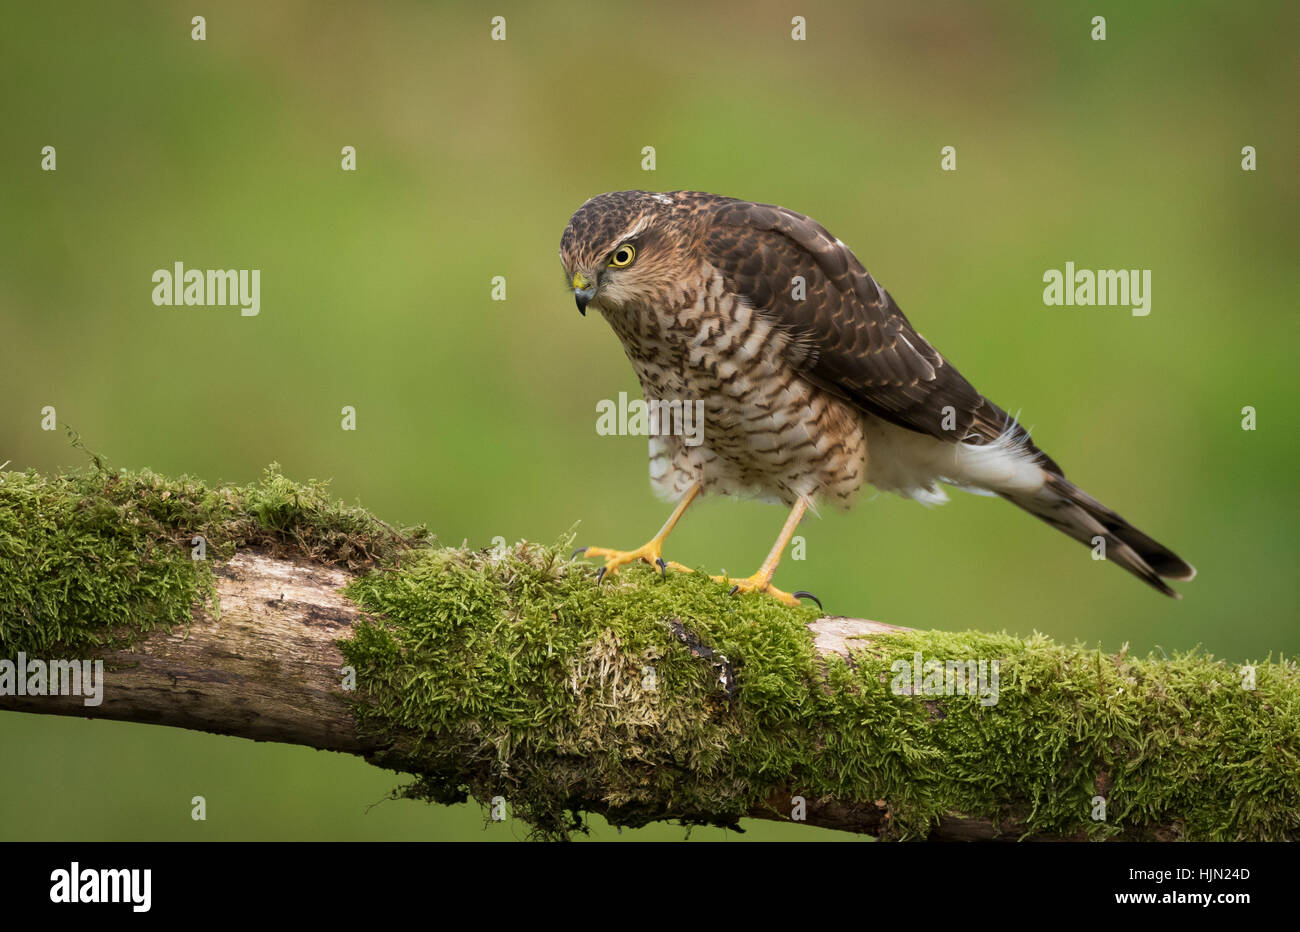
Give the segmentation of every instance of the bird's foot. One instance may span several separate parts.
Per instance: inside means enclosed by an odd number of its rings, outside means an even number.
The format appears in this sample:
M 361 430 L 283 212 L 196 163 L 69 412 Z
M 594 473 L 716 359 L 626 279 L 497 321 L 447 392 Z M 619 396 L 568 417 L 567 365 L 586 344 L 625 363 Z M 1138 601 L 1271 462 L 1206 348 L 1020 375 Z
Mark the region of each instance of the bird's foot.
M 789 606 L 796 607 L 801 606 L 801 598 L 808 598 L 815 602 L 821 608 L 820 600 L 812 594 L 803 590 L 792 593 L 787 593 L 771 585 L 771 576 L 760 572 L 744 579 L 734 580 L 725 576 L 711 576 L 715 581 L 732 585 L 729 594 L 733 595 L 742 592 L 759 592 L 767 595 Z
M 668 568 L 692 573 L 690 568 L 676 562 L 662 560 L 663 539 L 655 538 L 638 548 L 630 551 L 623 551 L 599 547 L 584 547 L 576 549 L 571 556 L 576 557 L 580 554 L 589 557 L 605 558 L 605 564 L 599 571 L 597 576 L 598 582 L 607 574 L 611 575 L 616 574 L 619 568 L 628 564 L 643 561 L 653 566 L 657 566 L 664 576 Z

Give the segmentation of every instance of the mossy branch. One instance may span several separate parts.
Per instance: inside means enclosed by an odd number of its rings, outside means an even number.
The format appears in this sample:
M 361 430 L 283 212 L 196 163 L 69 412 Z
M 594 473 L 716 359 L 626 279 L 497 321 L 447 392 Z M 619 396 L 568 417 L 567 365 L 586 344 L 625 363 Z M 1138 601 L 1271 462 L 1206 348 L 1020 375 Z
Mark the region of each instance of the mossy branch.
M 1145 659 L 998 633 L 916 631 L 785 608 L 762 596 L 732 596 L 702 575 L 630 571 L 597 587 L 589 565 L 567 561 L 561 547 L 520 544 L 486 552 L 435 546 L 423 529 L 393 529 L 364 511 L 331 502 L 322 484 L 297 485 L 271 469 L 259 484 L 210 488 L 192 480 L 100 469 L 56 477 L 0 471 L 0 658 L 103 659 L 106 667 L 103 703 L 89 708 L 79 696 L 13 695 L 0 671 L 0 709 L 100 717 L 176 726 L 347 752 L 416 777 L 400 794 L 442 802 L 500 797 L 544 837 L 564 837 L 594 811 L 623 826 L 662 820 L 734 826 L 744 817 L 790 819 L 889 838 L 1300 839 L 1300 671 L 1290 662 L 1257 662 L 1250 674 L 1201 653 Z M 203 537 L 206 559 L 194 559 L 194 538 Z M 955 689 L 957 664 L 973 678 Z

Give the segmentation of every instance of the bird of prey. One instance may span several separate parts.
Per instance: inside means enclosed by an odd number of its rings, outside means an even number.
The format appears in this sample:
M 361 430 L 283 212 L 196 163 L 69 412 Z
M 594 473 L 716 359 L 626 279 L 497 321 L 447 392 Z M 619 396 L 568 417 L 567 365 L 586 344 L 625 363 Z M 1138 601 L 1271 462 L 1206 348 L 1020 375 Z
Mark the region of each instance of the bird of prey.
M 650 438 L 650 476 L 654 492 L 677 505 L 659 533 L 638 549 L 580 548 L 589 557 L 604 557 L 601 575 L 638 560 L 666 569 L 689 570 L 662 558 L 663 543 L 691 502 L 702 492 L 784 503 L 791 511 L 770 554 L 756 574 L 733 582 L 733 590 L 764 592 L 790 605 L 808 593 L 784 593 L 771 585 L 777 565 L 804 512 L 821 500 L 847 509 L 864 483 L 931 505 L 948 500 L 939 484 L 1002 497 L 1087 545 L 1168 596 L 1179 596 L 1163 579 L 1191 580 L 1194 568 L 1068 480 L 1057 463 L 1039 449 L 1015 419 L 975 389 L 907 320 L 891 296 L 866 270 L 848 247 L 811 218 L 787 209 L 699 192 L 621 191 L 592 197 L 575 212 L 561 237 L 560 256 L 579 311 L 598 310 L 619 337 L 649 402 L 704 402 L 704 428 L 696 445 L 662 428 Z

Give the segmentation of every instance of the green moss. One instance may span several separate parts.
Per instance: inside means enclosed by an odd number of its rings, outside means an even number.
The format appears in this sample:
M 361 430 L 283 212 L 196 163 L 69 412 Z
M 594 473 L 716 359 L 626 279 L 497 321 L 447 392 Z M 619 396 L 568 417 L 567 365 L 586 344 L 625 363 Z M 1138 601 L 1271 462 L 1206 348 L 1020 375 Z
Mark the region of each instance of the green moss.
M 422 528 L 397 532 L 363 510 L 329 500 L 324 483 L 294 484 L 272 464 L 258 483 L 210 488 L 188 477 L 168 479 L 151 472 L 109 472 L 97 462 L 93 469 L 45 478 L 33 472 L 0 472 L 0 652 L 9 657 L 20 651 L 45 656 L 96 646 L 123 646 L 151 630 L 188 623 L 196 600 L 212 597 L 212 559 L 228 558 L 240 547 L 259 546 L 281 553 L 300 553 L 317 560 L 357 568 L 388 559 L 427 536 Z M 192 538 L 205 538 L 208 559 L 192 559 Z
M 848 662 L 818 655 L 806 626 L 817 613 L 785 608 L 761 596 L 732 597 L 704 576 L 633 569 L 596 587 L 590 565 L 567 563 L 558 549 L 522 544 L 503 552 L 431 551 L 397 570 L 374 572 L 350 586 L 349 595 L 373 615 L 340 647 L 358 671 L 360 727 L 395 742 L 376 762 L 417 775 L 405 795 L 442 801 L 500 796 L 544 837 L 562 837 L 582 824 L 575 809 L 597 807 L 614 823 L 635 826 L 664 816 L 691 823 L 733 824 L 773 792 L 888 804 L 890 838 L 922 837 L 947 813 L 1019 823 L 1029 831 L 1089 838 L 1141 836 L 1159 825 L 1163 834 L 1196 839 L 1268 839 L 1300 835 L 1300 675 L 1292 664 L 1260 663 L 1256 690 L 1241 689 L 1237 670 L 1200 653 L 1145 660 L 1001 634 L 917 632 L 874 638 Z M 894 695 L 894 661 L 911 662 L 917 651 L 926 659 L 999 660 L 998 702 L 984 706 L 971 696 Z M 721 685 L 719 659 L 697 656 L 672 631 L 675 618 L 727 661 L 738 687 L 732 698 Z M 1093 821 L 1093 797 L 1106 796 L 1106 820 Z M 651 666 L 655 689 L 642 686 Z

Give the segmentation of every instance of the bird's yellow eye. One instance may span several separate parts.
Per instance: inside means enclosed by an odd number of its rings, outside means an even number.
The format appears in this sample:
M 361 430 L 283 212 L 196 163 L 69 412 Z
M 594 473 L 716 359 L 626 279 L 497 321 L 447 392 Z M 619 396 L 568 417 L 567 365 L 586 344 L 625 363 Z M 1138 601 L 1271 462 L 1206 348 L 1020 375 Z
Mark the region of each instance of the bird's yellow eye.
M 630 244 L 624 244 L 617 248 L 612 255 L 609 262 L 609 266 L 615 268 L 622 268 L 631 264 L 636 256 L 636 248 Z

